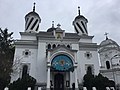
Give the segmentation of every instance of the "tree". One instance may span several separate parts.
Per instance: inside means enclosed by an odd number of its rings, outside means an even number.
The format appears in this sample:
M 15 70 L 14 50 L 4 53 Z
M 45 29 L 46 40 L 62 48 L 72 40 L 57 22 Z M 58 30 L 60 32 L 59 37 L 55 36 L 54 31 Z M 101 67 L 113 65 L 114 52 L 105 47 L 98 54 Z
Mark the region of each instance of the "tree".
M 83 84 L 87 89 L 88 90 L 92 90 L 92 87 L 96 87 L 97 89 L 98 90 L 106 90 L 106 87 L 115 87 L 115 82 L 111 80 L 110 80 L 106 77 L 105 77 L 101 74 L 100 73 L 96 76 L 95 77 L 92 73 L 92 71 L 90 67 L 88 67 L 87 74 L 84 75 L 83 80 L 84 80 Z
M 93 85 L 94 75 L 93 76 L 91 67 L 88 67 L 87 69 L 87 73 L 85 74 L 83 78 L 84 82 L 83 84 L 87 89 L 88 90 L 92 90 Z
M 18 79 L 19 80 L 15 81 L 9 85 L 9 90 L 27 90 L 28 87 L 31 87 L 32 90 L 34 90 L 35 85 L 36 83 L 36 79 L 35 79 L 27 74 L 23 77 L 22 78 L 18 78 Z
M 8 29 L 7 28 L 3 30 L 0 28 L 0 86 L 1 90 L 10 82 L 10 75 L 12 71 L 12 66 L 14 54 L 14 41 L 12 37 L 13 32 L 9 33 L 8 34 Z
M 101 74 L 99 72 L 98 77 L 97 75 L 94 79 L 94 85 L 97 89 L 98 90 L 106 90 L 106 87 L 114 87 L 115 85 L 114 81 L 110 80 L 106 77 L 105 77 Z

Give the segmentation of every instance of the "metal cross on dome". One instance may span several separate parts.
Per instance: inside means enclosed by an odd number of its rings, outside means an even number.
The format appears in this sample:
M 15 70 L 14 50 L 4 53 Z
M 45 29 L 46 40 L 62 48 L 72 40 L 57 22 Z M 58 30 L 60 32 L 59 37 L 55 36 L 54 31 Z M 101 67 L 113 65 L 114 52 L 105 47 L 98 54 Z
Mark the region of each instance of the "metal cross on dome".
M 59 29 L 61 25 L 59 24 L 57 24 L 57 25 Z
M 104 36 L 105 34 L 106 37 L 106 41 L 108 38 L 108 34 L 110 33 L 105 32 Z

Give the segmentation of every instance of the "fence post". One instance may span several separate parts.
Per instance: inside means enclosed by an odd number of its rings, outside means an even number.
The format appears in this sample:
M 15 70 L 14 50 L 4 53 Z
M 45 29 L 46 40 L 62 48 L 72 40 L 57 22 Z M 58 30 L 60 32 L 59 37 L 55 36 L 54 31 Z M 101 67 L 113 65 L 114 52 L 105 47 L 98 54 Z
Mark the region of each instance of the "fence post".
M 38 90 L 41 90 L 41 87 L 38 87 Z
M 9 88 L 7 87 L 5 88 L 3 89 L 5 90 L 9 90 Z
M 110 88 L 108 87 L 106 87 L 106 90 L 110 90 Z
M 110 87 L 111 90 L 115 90 L 115 88 L 114 87 Z
M 85 87 L 83 87 L 83 90 L 87 90 L 87 88 Z
M 28 87 L 28 90 L 31 90 L 31 87 Z
M 92 87 L 93 90 L 96 90 L 96 87 Z

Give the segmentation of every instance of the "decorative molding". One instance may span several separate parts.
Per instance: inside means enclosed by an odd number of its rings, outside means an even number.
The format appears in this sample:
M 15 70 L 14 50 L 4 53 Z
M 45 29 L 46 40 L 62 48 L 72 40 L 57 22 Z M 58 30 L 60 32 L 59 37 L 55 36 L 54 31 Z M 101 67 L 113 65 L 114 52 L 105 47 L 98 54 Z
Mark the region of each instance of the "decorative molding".
M 84 53 L 84 54 L 87 59 L 91 59 L 92 57 L 92 53 L 88 52 Z
M 31 55 L 31 51 L 29 49 L 25 49 L 23 52 L 24 57 L 29 57 Z

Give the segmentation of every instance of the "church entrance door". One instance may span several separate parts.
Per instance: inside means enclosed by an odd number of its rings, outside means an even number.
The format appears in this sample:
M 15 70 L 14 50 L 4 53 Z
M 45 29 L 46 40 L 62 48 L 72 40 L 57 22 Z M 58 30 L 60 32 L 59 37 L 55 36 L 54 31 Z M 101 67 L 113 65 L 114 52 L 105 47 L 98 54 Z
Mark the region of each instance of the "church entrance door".
M 59 73 L 55 75 L 54 80 L 54 90 L 64 90 L 64 76 L 61 74 Z

